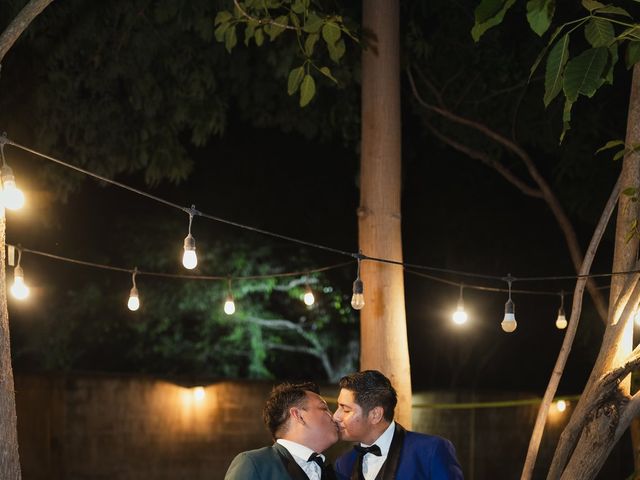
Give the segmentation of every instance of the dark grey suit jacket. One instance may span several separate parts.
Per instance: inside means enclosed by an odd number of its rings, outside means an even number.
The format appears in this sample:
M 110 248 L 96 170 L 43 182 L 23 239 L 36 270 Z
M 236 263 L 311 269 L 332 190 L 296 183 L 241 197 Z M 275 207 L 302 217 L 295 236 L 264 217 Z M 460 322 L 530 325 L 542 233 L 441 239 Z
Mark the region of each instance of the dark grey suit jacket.
M 249 451 L 243 452 L 236 456 L 229 467 L 225 476 L 225 480 L 308 480 L 308 477 L 295 461 L 287 449 L 275 442 L 272 446 Z M 336 478 L 331 466 L 327 465 L 323 470 L 322 479 L 332 480 Z

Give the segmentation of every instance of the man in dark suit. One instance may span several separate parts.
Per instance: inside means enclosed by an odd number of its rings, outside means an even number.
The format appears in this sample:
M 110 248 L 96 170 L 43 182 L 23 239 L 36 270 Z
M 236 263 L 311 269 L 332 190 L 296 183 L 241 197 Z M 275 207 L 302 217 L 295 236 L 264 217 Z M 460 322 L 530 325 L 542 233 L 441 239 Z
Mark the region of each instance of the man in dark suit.
M 444 438 L 407 431 L 393 420 L 397 397 L 396 393 L 389 380 L 380 371 L 368 370 L 349 375 L 341 379 L 339 384 L 341 388 L 334 418 L 339 427 L 341 440 L 358 442 L 352 450 L 340 457 L 336 462 L 336 472 L 340 480 L 463 480 L 462 469 L 457 461 L 453 444 Z
M 275 442 L 272 446 L 241 453 L 234 458 L 226 473 L 225 480 L 335 480 L 335 474 L 330 464 L 326 463 L 322 452 L 338 441 L 338 430 L 327 405 L 320 395 L 317 385 L 312 383 L 296 384 L 283 383 L 273 388 L 263 411 L 263 419 Z

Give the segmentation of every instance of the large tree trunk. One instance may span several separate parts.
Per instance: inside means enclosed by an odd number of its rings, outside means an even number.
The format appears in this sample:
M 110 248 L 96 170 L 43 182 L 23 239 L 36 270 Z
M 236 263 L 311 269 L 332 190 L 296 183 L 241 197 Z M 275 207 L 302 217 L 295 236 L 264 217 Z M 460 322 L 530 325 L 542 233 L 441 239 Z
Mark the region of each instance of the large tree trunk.
M 0 207 L 1 212 L 0 225 L 0 281 L 0 307 L 0 479 L 16 480 L 21 478 L 18 448 L 17 429 L 17 422 L 15 405 L 14 382 L 11 363 L 10 341 L 6 291 L 5 256 L 5 234 L 6 220 L 4 209 Z
M 364 255 L 402 261 L 401 220 L 401 135 L 399 33 L 399 0 L 363 0 L 363 29 L 373 35 L 370 46 L 362 53 L 362 131 L 359 224 L 359 244 Z M 365 306 L 361 313 L 361 369 L 377 369 L 389 377 L 397 390 L 399 399 L 395 418 L 406 427 L 411 428 L 411 385 L 404 296 L 403 270 L 401 266 L 363 261 L 361 275 L 364 285 Z
M 633 361 L 632 352 L 633 314 L 636 308 L 640 294 L 638 275 L 617 275 L 612 278 L 610 298 L 609 316 L 600 352 L 582 396 L 558 444 L 549 474 L 548 479 L 594 479 L 614 444 L 628 427 L 638 409 L 639 397 L 630 397 L 630 369 L 624 366 Z M 637 269 L 637 257 L 640 238 L 635 234 L 629 241 L 628 234 L 638 218 L 640 207 L 629 195 L 621 195 L 619 200 L 614 252 L 613 271 L 627 271 Z M 634 66 L 627 125 L 626 146 L 637 145 L 640 141 L 640 66 Z M 621 178 L 621 189 L 640 187 L 640 154 L 633 152 L 624 157 Z M 604 381 L 613 374 L 615 381 Z

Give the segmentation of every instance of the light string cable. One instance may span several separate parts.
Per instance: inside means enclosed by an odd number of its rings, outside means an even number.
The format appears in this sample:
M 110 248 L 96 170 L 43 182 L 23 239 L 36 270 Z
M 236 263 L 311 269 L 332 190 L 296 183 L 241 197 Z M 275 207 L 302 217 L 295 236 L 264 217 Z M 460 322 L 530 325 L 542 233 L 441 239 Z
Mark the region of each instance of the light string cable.
M 412 269 L 429 271 L 464 277 L 483 279 L 504 282 L 504 276 L 483 274 L 410 263 L 379 257 L 368 256 L 360 252 L 352 252 L 304 240 L 229 220 L 197 210 L 193 207 L 184 207 L 149 193 L 66 162 L 17 143 L 7 138 L 6 134 L 1 134 L 0 139 L 0 145 L 7 144 L 60 165 L 104 182 L 132 192 L 165 205 L 182 211 L 192 216 L 198 216 L 246 230 L 298 244 L 358 259 L 396 265 Z M 628 271 L 578 275 L 515 276 L 511 278 L 511 282 L 566 280 L 575 280 L 581 278 L 593 278 L 610 277 L 614 275 L 625 275 L 631 273 L 640 273 L 640 269 Z
M 29 248 L 19 247 L 19 253 L 26 252 L 36 255 L 68 263 L 80 265 L 99 269 L 115 271 L 127 273 L 134 275 L 133 280 L 135 284 L 135 276 L 142 276 L 196 280 L 218 280 L 222 281 L 233 280 L 254 280 L 291 277 L 307 275 L 307 274 L 324 272 L 345 267 L 354 263 L 354 261 L 349 261 L 331 265 L 310 269 L 269 274 L 236 276 L 222 275 L 198 275 L 178 274 L 141 270 L 136 267 L 132 268 L 122 267 L 76 259 Z

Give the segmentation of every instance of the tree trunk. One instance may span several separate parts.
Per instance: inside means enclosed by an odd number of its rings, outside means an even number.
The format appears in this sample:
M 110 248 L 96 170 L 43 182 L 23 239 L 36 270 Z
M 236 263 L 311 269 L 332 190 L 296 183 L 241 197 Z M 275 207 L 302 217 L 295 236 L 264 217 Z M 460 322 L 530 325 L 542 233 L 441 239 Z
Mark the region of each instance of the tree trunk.
M 615 442 L 628 427 L 633 416 L 624 411 L 630 408 L 637 408 L 637 401 L 630 402 L 630 374 L 620 375 L 620 382 L 614 382 L 603 388 L 602 378 L 627 362 L 632 351 L 633 322 L 631 318 L 638 301 L 637 277 L 629 275 L 617 275 L 612 277 L 609 312 L 609 316 L 600 351 L 587 384 L 574 413 L 561 437 L 547 479 L 594 479 Z M 637 220 L 640 209 L 637 201 L 632 201 L 632 196 L 620 195 L 616 227 L 613 271 L 627 271 L 635 269 L 640 239 L 636 233 L 629 241 L 628 234 Z M 640 143 L 640 65 L 634 66 L 628 113 L 626 143 L 627 147 Z M 640 187 L 640 153 L 632 152 L 624 157 L 621 178 L 621 189 Z
M 6 218 L 2 207 L 0 222 L 0 243 L 1 247 L 0 258 L 0 292 L 4 292 L 0 297 L 0 479 L 17 480 L 21 478 L 18 448 L 17 423 L 15 404 L 14 382 L 11 363 L 10 338 L 7 304 L 5 264 L 5 236 Z
M 359 244 L 364 255 L 402 261 L 401 218 L 401 135 L 399 37 L 399 0 L 363 0 L 363 30 L 372 34 L 370 46 L 364 50 L 362 58 L 362 120 L 360 197 L 359 218 Z M 397 420 L 407 428 L 411 428 L 411 385 L 404 294 L 403 270 L 401 266 L 363 261 L 361 275 L 364 285 L 365 306 L 361 312 L 361 369 L 377 369 L 389 377 L 398 392 Z

